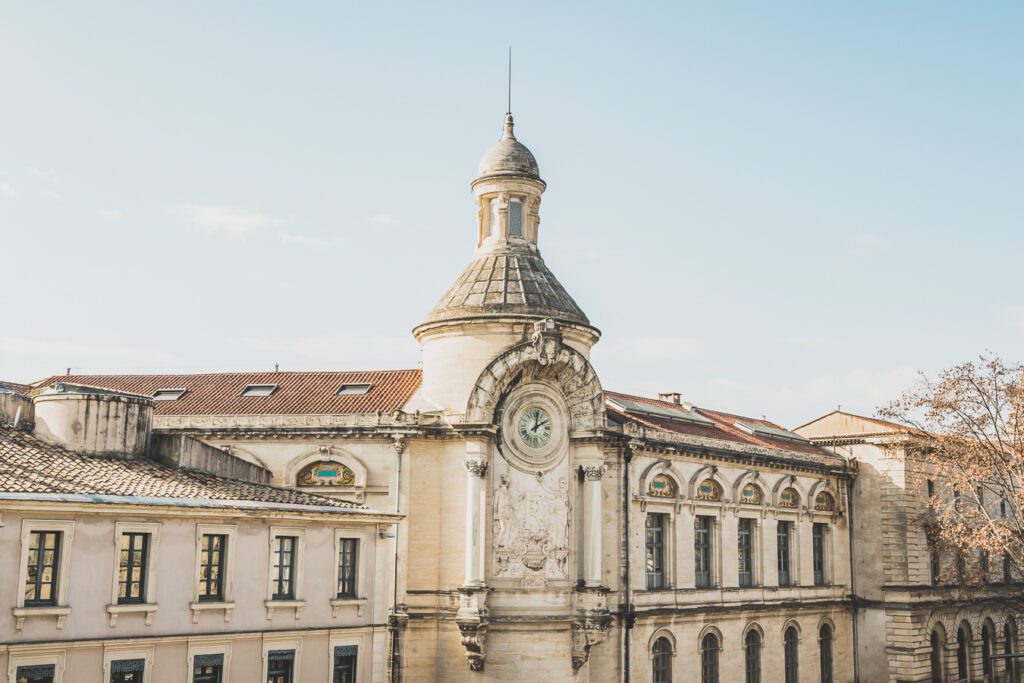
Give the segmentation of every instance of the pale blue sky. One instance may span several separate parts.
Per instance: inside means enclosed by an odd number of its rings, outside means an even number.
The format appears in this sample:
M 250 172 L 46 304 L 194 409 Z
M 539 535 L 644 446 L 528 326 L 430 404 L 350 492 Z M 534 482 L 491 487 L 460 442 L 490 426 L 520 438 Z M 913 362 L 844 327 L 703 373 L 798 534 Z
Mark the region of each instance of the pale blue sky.
M 283 369 L 415 367 L 419 352 L 409 333 L 473 254 L 474 208 L 468 185 L 482 152 L 497 139 L 505 110 L 505 46 L 515 52 L 513 107 L 520 139 L 536 153 L 547 187 L 539 242 L 546 261 L 604 334 L 593 358 L 606 388 L 647 394 L 676 389 L 696 403 L 797 424 L 837 405 L 868 413 L 909 381 L 915 369 L 936 370 L 990 349 L 1020 361 L 1024 347 L 1024 141 L 1024 3 L 405 3 L 7 3 L 0 5 L 0 307 L 0 377 L 26 382 L 64 369 L 133 371 Z

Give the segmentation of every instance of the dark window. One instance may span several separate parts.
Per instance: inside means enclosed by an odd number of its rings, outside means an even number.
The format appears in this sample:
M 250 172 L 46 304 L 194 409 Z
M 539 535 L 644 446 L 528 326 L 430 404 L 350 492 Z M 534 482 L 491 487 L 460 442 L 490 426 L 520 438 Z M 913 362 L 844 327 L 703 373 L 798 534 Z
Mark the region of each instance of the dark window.
M 792 522 L 788 521 L 779 521 L 777 525 L 777 551 L 778 573 L 778 582 L 780 586 L 790 586 L 792 581 L 790 570 L 791 548 L 791 538 Z
M 660 637 L 655 642 L 652 648 L 652 663 L 653 683 L 672 683 L 672 646 L 669 640 L 664 637 Z
M 145 663 L 145 659 L 133 659 L 131 660 L 116 660 L 111 662 L 111 674 L 110 683 L 141 683 L 144 677 Z
M 745 656 L 745 683 L 761 683 L 761 663 L 760 659 L 761 649 L 761 637 L 759 632 L 752 628 L 746 635 L 744 644 Z
M 194 659 L 193 670 L 193 683 L 222 683 L 223 671 L 223 655 L 219 654 L 209 654 L 207 655 L 196 655 Z
M 355 683 L 357 672 L 357 646 L 340 646 L 334 648 L 333 667 L 333 676 L 332 683 Z
M 718 638 L 713 634 L 707 634 L 703 639 L 701 645 L 701 683 L 719 683 L 719 650 L 720 650 Z
M 357 598 L 357 585 L 356 581 L 357 571 L 357 539 L 340 539 L 337 598 Z
M 200 568 L 198 592 L 198 601 L 206 601 L 219 602 L 224 600 L 224 576 L 226 563 L 227 543 L 227 536 L 218 534 L 204 534 L 201 540 L 200 551 Z
M 293 677 L 294 651 L 282 651 L 271 651 L 268 653 L 267 670 L 267 683 L 292 683 Z
M 930 546 L 929 552 L 930 554 L 930 570 L 931 576 L 930 576 L 932 585 L 936 585 L 938 583 L 940 575 L 940 556 L 938 552 L 935 548 Z
M 1012 626 L 1008 622 L 1004 627 L 1004 654 L 1009 655 L 1015 653 L 1016 640 Z M 1016 659 L 1012 658 L 1006 658 L 1006 670 L 1008 674 L 1008 681 L 1011 683 L 1017 683 L 1018 680 L 1017 673 L 1018 664 Z
M 646 585 L 648 589 L 660 589 L 666 586 L 664 567 L 664 544 L 666 525 L 666 515 L 653 513 L 647 515 L 645 524 L 646 572 Z
M 148 560 L 150 533 L 123 533 L 121 539 L 118 584 L 118 604 L 142 603 L 145 601 L 145 585 Z
M 990 565 L 990 556 L 988 550 L 982 550 L 979 557 L 979 561 L 981 576 L 981 583 L 988 583 L 989 579 Z
M 990 677 L 992 673 L 992 665 L 991 661 L 992 649 L 992 635 L 987 624 L 982 627 L 982 656 L 983 674 Z
M 1000 518 L 1005 519 L 1006 515 L 1006 501 L 1001 499 L 1000 504 Z
M 54 683 L 56 669 L 55 665 L 49 664 L 47 665 L 38 665 L 18 667 L 16 671 L 16 683 Z
M 931 634 L 931 652 L 930 656 L 931 674 L 931 683 L 942 683 L 944 678 L 942 668 L 943 659 L 941 638 L 937 632 L 933 631 Z
M 820 630 L 819 645 L 820 677 L 821 683 L 833 683 L 833 633 L 830 625 L 824 624 Z
M 26 583 L 24 588 L 25 606 L 53 606 L 57 604 L 57 587 L 61 541 L 61 532 L 51 531 L 34 531 L 30 533 L 27 566 Z
M 294 570 L 295 566 L 297 538 L 290 536 L 280 536 L 275 539 L 273 592 L 272 599 L 277 600 L 293 600 L 295 595 L 294 586 Z
M 784 635 L 784 661 L 785 683 L 799 683 L 799 666 L 798 655 L 799 639 L 797 631 L 795 627 L 791 626 L 786 631 Z
M 826 580 L 826 525 L 822 523 L 814 523 L 812 530 L 812 538 L 814 585 L 824 585 Z
M 958 584 L 962 584 L 964 580 L 966 568 L 966 558 L 965 551 L 958 549 L 956 552 L 956 576 Z
M 969 655 L 968 646 L 969 638 L 962 627 L 957 634 L 957 666 L 959 678 L 966 679 L 968 675 L 968 661 Z
M 1003 583 L 1012 583 L 1012 561 L 1008 553 L 1004 553 L 1003 558 Z
M 753 586 L 754 581 L 754 555 L 753 550 L 754 528 L 754 520 L 747 518 L 740 518 L 738 532 L 738 571 L 739 585 L 743 587 Z
M 930 479 L 927 482 L 927 493 L 928 497 L 932 497 L 934 494 L 934 481 Z
M 713 521 L 711 517 L 703 516 L 696 516 L 695 521 L 695 535 L 694 539 L 695 557 L 695 583 L 697 588 L 706 588 L 711 586 L 712 574 L 711 576 L 712 539 Z

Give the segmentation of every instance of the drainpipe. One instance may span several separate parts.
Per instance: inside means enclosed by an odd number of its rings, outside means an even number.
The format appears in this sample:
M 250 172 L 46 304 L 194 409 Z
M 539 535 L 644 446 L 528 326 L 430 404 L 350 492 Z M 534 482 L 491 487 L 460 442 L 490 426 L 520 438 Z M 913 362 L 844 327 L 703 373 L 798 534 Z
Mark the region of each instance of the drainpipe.
M 631 594 L 630 518 L 631 514 L 630 495 L 630 466 L 633 454 L 632 448 L 627 445 L 623 451 L 623 504 L 625 540 L 624 544 L 626 565 L 625 570 L 625 587 L 624 592 L 625 612 L 623 682 L 631 683 L 631 638 L 635 620 L 633 609 Z
M 847 477 L 847 501 L 848 535 L 850 562 L 850 578 L 852 609 L 852 632 L 854 679 L 855 683 L 859 683 L 860 679 L 859 672 L 859 662 L 860 654 L 859 650 L 858 621 L 859 601 L 856 590 L 855 541 L 853 491 L 853 478 Z
M 400 540 L 399 529 L 400 521 L 396 521 L 394 547 L 393 586 L 393 594 L 391 608 L 390 628 L 391 632 L 391 683 L 399 683 L 401 679 L 401 671 L 400 636 L 397 609 L 399 558 L 399 544 Z M 395 514 L 399 516 L 401 508 L 401 487 L 402 459 L 406 444 L 404 437 L 395 438 L 396 463 L 396 481 Z

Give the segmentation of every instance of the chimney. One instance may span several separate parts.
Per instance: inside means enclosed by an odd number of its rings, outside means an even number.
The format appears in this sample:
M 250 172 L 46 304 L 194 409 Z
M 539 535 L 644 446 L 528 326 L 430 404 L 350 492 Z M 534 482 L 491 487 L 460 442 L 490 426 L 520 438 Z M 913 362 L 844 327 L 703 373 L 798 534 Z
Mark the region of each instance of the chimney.
M 61 382 L 48 387 L 34 398 L 35 423 L 33 433 L 39 439 L 78 453 L 124 459 L 143 456 L 149 444 L 151 422 L 154 404 L 151 397 Z
M 677 405 L 681 405 L 681 394 L 678 392 L 663 392 L 658 395 L 659 400 L 666 402 L 670 402 Z

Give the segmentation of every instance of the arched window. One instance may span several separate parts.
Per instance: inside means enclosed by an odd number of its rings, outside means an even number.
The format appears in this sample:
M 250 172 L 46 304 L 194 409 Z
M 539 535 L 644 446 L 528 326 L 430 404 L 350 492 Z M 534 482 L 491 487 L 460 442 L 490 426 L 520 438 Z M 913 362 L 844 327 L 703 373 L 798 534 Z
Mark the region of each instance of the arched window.
M 931 641 L 931 653 L 930 657 L 931 665 L 931 683 L 943 683 L 943 670 L 942 641 L 938 631 L 932 631 L 930 639 Z
M 797 630 L 794 626 L 790 626 L 785 632 L 784 639 L 784 655 L 785 683 L 799 683 L 799 679 L 798 642 L 799 638 Z
M 990 678 L 992 674 L 992 665 L 991 661 L 992 649 L 992 633 L 987 623 L 982 628 L 982 655 L 983 675 Z
M 715 634 L 709 633 L 703 639 L 701 645 L 701 664 L 702 672 L 701 683 L 719 683 L 719 655 L 720 647 L 718 638 Z
M 1016 641 L 1015 628 L 1008 620 L 1004 627 L 1004 653 L 1008 655 L 1016 653 Z M 1013 683 L 1017 683 L 1018 679 L 1017 674 L 1018 666 L 1014 658 L 1007 658 L 1006 661 L 1007 680 Z
M 823 624 L 820 630 L 819 644 L 820 656 L 820 677 L 821 683 L 833 683 L 832 667 L 833 651 L 833 633 L 830 624 Z
M 962 625 L 958 630 L 957 635 L 957 663 L 958 677 L 961 679 L 967 679 L 969 670 L 968 666 L 969 658 L 969 637 Z
M 652 647 L 652 677 L 653 683 L 672 683 L 672 645 L 668 638 L 663 636 L 658 638 L 654 643 Z
M 745 654 L 745 683 L 761 683 L 761 637 L 759 632 L 755 629 L 751 628 L 746 635 L 744 644 Z

